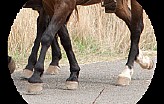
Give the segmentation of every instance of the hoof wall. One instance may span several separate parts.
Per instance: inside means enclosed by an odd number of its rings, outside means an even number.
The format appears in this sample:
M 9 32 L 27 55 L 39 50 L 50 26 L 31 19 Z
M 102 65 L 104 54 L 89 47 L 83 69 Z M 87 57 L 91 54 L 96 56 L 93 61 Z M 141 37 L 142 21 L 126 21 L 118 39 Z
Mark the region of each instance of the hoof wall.
M 131 80 L 131 79 L 127 77 L 119 76 L 117 81 L 117 85 L 122 86 L 124 86 L 129 85 L 129 84 Z
M 154 61 L 152 60 L 150 60 L 146 63 L 139 63 L 142 68 L 144 69 L 148 69 L 148 70 L 152 69 L 154 65 Z
M 27 94 L 33 94 L 31 95 L 41 94 L 41 93 L 43 89 L 43 83 L 30 83 L 30 84 L 27 89 Z
M 53 74 L 58 74 L 59 73 L 59 69 L 61 69 L 57 66 L 54 66 L 50 65 L 46 71 L 46 74 L 55 75 Z
M 66 89 L 70 90 L 74 90 L 78 88 L 78 82 L 74 81 L 66 81 Z
M 22 77 L 27 79 L 31 77 L 33 73 L 33 71 L 26 69 L 24 69 L 22 74 L 24 75 Z

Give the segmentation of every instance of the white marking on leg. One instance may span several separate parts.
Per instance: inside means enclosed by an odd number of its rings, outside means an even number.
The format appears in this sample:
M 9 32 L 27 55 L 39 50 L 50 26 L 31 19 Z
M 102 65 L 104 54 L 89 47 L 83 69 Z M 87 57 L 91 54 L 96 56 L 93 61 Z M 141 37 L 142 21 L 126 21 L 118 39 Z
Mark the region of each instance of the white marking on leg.
M 132 74 L 133 76 L 133 69 L 129 69 L 129 68 L 126 64 L 125 68 L 126 67 L 121 73 L 122 74 L 118 74 L 120 75 L 118 76 L 127 77 L 131 79 Z
M 126 67 L 118 76 L 117 85 L 126 86 L 124 85 L 129 85 L 130 81 L 131 81 L 131 77 L 133 74 L 133 69 L 129 69 L 129 67 L 128 66 L 124 66 Z

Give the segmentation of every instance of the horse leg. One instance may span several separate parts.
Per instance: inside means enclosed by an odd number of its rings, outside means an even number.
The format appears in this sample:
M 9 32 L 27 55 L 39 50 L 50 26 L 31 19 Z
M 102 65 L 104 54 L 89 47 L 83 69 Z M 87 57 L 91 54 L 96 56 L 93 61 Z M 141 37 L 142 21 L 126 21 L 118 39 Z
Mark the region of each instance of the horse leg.
M 132 28 L 134 33 L 132 34 L 139 34 L 139 36 L 142 32 L 144 26 L 143 25 L 143 10 L 140 4 L 135 0 L 131 0 L 132 16 L 132 24 L 131 22 Z M 144 69 L 152 69 L 154 65 L 154 63 L 152 59 L 151 59 L 147 56 L 145 56 L 143 55 L 141 50 L 139 49 L 137 49 L 137 52 L 135 56 L 135 62 L 136 62 Z M 136 42 L 138 44 L 136 44 L 138 47 L 139 40 Z M 132 37 L 131 41 L 132 39 L 135 41 L 133 38 L 136 38 L 134 37 Z M 129 58 L 129 64 L 131 60 Z M 132 51 L 134 50 L 132 49 L 131 49 Z M 135 44 L 135 42 L 134 43 Z
M 135 61 L 139 58 L 136 57 L 140 56 L 139 53 L 139 44 L 140 36 L 142 32 L 144 27 L 143 22 L 143 10 L 141 6 L 139 5 L 137 1 L 133 0 L 132 0 L 131 5 L 131 13 L 130 10 L 127 5 L 127 0 L 120 0 L 120 1 L 118 0 L 118 6 L 116 11 L 116 15 L 123 20 L 124 20 L 128 27 L 131 33 L 131 38 L 130 36 L 131 42 L 130 50 L 129 52 L 128 59 L 126 65 L 126 67 L 121 73 L 120 75 L 119 73 L 118 80 L 117 84 L 120 85 L 129 85 L 130 81 L 131 81 L 131 77 L 133 73 L 133 69 L 134 61 Z M 153 61 L 148 61 L 151 62 Z
M 28 81 L 30 84 L 27 90 L 28 90 L 29 93 L 39 93 L 43 88 L 43 82 L 41 78 L 42 74 L 43 76 L 44 68 L 44 62 L 46 53 L 51 44 L 53 40 L 55 35 L 61 27 L 65 23 L 67 18 L 72 12 L 74 8 L 70 6 L 71 5 L 65 3 L 64 5 L 60 4 L 54 4 L 54 7 L 59 7 L 57 8 L 53 8 L 55 9 L 50 22 L 48 26 L 44 32 L 41 39 L 41 49 L 40 54 L 38 60 L 35 65 L 34 67 L 34 71 L 32 76 L 28 79 Z M 61 3 L 63 3 L 62 1 Z M 47 12 L 48 14 L 48 11 Z
M 44 31 L 46 27 L 47 21 L 44 13 L 43 10 L 38 10 L 40 11 L 39 14 L 38 18 L 37 19 L 37 33 L 36 38 L 34 42 L 34 47 L 33 45 L 31 53 L 28 59 L 28 63 L 23 71 L 23 77 L 25 78 L 29 78 L 31 77 L 33 73 L 33 69 L 35 65 L 37 60 L 37 56 L 40 45 L 41 38 Z
M 128 4 L 128 1 L 126 0 L 117 0 L 117 4 L 116 13 L 115 11 L 116 16 L 123 20 L 126 24 L 131 32 L 132 29 L 130 28 L 132 28 L 131 25 L 131 13 L 130 9 L 127 4 Z M 133 62 L 130 64 L 126 64 L 126 66 L 124 70 L 123 70 L 121 74 L 119 74 L 118 80 L 117 84 L 120 85 L 125 85 L 129 84 L 129 80 L 131 80 L 131 77 L 133 73 L 133 69 L 132 68 Z
M 58 35 L 55 35 L 55 37 L 51 44 L 52 56 L 52 61 L 49 66 L 47 70 L 46 71 L 47 74 L 58 74 L 59 72 L 59 68 L 60 70 L 59 65 L 59 61 L 62 57 L 60 48 L 58 42 Z
M 15 71 L 16 67 L 15 63 L 11 56 L 8 56 L 8 67 L 11 75 L 14 71 Z
M 66 88 L 69 89 L 77 89 L 78 85 L 78 79 L 80 68 L 75 57 L 72 47 L 71 42 L 68 31 L 66 27 L 66 25 L 63 25 L 59 31 L 58 33 L 61 40 L 61 43 L 64 48 L 69 61 L 70 67 L 70 72 L 71 72 L 69 77 L 66 81 Z

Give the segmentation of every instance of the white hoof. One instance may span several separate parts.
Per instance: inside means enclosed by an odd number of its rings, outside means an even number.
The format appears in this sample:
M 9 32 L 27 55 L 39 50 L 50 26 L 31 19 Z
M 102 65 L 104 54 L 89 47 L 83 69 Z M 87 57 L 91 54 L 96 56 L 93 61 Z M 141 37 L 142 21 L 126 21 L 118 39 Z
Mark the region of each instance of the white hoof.
M 78 82 L 74 81 L 66 81 L 66 89 L 70 90 L 74 90 L 78 88 Z
M 131 77 L 133 73 L 133 69 L 129 69 L 127 65 L 126 67 L 127 68 L 123 70 L 121 74 L 118 75 L 117 84 L 118 85 L 122 86 L 129 85 L 131 80 Z
M 33 73 L 33 71 L 26 69 L 24 69 L 22 74 L 23 76 L 21 77 L 26 78 L 27 78 L 27 79 L 31 77 Z
M 46 74 L 50 74 L 55 75 L 53 74 L 58 74 L 60 69 L 58 66 L 55 66 L 49 65 L 48 69 L 46 70 Z
M 153 59 L 152 61 L 148 56 L 144 56 L 141 54 L 140 53 L 137 57 L 137 58 L 136 62 L 144 69 L 152 69 L 154 65 Z
M 41 92 L 43 89 L 43 83 L 30 83 L 28 87 L 27 88 L 27 94 L 32 94 L 36 95 L 37 94 L 41 94 Z

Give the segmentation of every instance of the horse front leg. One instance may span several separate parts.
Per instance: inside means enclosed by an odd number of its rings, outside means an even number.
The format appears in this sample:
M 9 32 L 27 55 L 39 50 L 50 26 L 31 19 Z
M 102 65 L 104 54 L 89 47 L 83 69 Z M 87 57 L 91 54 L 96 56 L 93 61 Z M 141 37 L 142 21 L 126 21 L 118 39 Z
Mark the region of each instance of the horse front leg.
M 35 65 L 34 68 L 34 72 L 32 76 L 28 79 L 28 81 L 30 84 L 28 87 L 27 91 L 30 93 L 40 93 L 42 91 L 43 87 L 43 82 L 41 78 L 42 74 L 43 76 L 44 68 L 44 62 L 46 54 L 46 53 L 52 42 L 54 38 L 58 31 L 61 27 L 65 23 L 67 18 L 70 13 L 72 13 L 73 9 L 70 11 L 68 10 L 70 9 L 66 8 L 70 6 L 64 5 L 65 6 L 59 5 L 58 8 L 55 8 L 54 13 L 51 18 L 51 20 L 43 34 L 41 40 L 41 49 L 40 54 L 38 60 Z M 59 11 L 61 12 L 58 12 Z
M 47 74 L 52 74 L 50 75 L 57 74 L 59 73 L 60 66 L 59 68 L 59 62 L 62 57 L 60 48 L 58 42 L 58 35 L 56 34 L 54 39 L 53 40 L 51 44 L 52 58 L 52 60 L 47 70 L 46 71 Z
M 69 89 L 77 89 L 78 87 L 78 79 L 80 68 L 75 57 L 72 47 L 71 42 L 68 31 L 66 27 L 66 25 L 63 25 L 59 31 L 58 33 L 61 40 L 61 43 L 65 50 L 67 57 L 69 61 L 70 67 L 70 75 L 68 79 L 66 81 L 66 88 Z
M 42 35 L 46 28 L 46 25 L 49 23 L 47 22 L 48 16 L 47 18 L 43 10 L 44 9 L 39 9 L 41 10 L 37 10 L 39 11 L 39 15 L 37 19 L 37 33 L 36 38 L 34 42 L 34 45 L 33 45 L 31 53 L 28 59 L 28 62 L 25 68 L 24 70 L 23 68 L 23 77 L 28 79 L 29 78 L 31 77 L 33 73 L 33 69 L 37 61 L 37 56 L 40 45 Z

